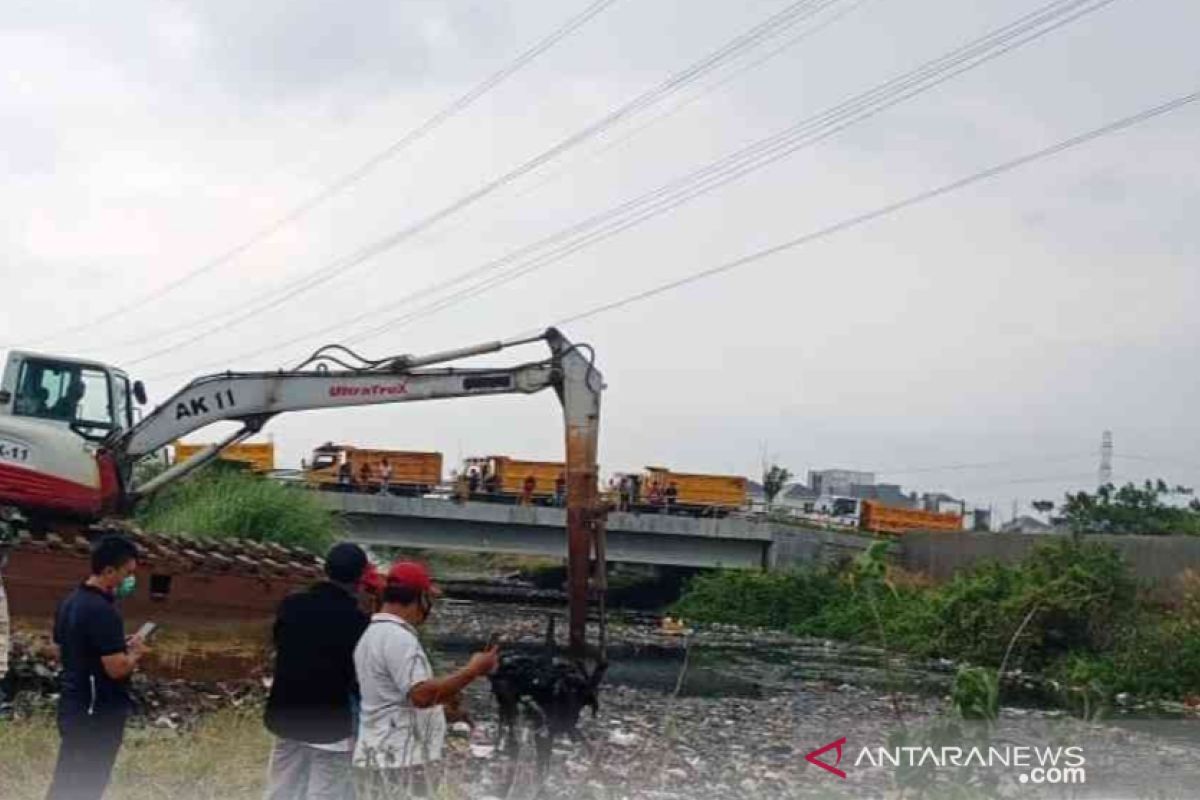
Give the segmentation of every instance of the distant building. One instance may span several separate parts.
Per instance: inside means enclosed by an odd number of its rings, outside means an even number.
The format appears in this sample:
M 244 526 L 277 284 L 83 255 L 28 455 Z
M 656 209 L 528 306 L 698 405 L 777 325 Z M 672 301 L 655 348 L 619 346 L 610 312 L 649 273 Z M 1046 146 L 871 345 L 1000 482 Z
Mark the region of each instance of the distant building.
M 849 491 L 844 494 L 849 497 L 865 500 L 872 500 L 888 506 L 903 508 L 911 508 L 913 505 L 910 497 L 905 495 L 898 484 L 864 484 L 856 483 L 850 485 Z
M 849 496 L 853 485 L 867 486 L 875 485 L 875 473 L 840 469 L 828 469 L 809 472 L 809 487 L 820 496 L 840 495 Z
M 1054 530 L 1053 526 L 1036 518 L 1026 515 L 1022 515 L 1002 525 L 1000 531 L 1004 533 L 1039 534 L 1049 533 Z
M 921 495 L 920 509 L 936 513 L 957 514 L 966 515 L 966 503 L 962 500 L 941 492 L 934 492 Z

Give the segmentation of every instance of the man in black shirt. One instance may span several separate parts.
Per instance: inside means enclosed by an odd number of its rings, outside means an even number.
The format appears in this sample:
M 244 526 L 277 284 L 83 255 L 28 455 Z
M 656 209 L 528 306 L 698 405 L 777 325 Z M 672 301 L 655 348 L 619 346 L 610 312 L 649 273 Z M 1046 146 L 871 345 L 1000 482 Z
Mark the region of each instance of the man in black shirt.
M 126 640 L 123 621 L 113 600 L 133 593 L 137 551 L 132 541 L 120 536 L 104 536 L 95 543 L 91 552 L 91 576 L 58 605 L 53 638 L 60 650 L 62 666 L 58 718 L 61 741 L 55 773 L 48 795 L 49 800 L 99 800 L 106 789 L 121 742 L 131 703 L 127 689 L 128 679 L 147 650 L 143 642 L 134 637 Z
M 272 750 L 266 800 L 342 800 L 353 797 L 351 762 L 355 724 L 352 706 L 357 689 L 353 659 L 354 648 L 370 620 L 358 606 L 356 592 L 369 564 L 363 549 L 349 542 L 333 546 L 324 563 L 328 580 L 286 598 L 280 606 L 274 628 L 276 655 L 275 673 L 265 713 L 265 726 L 277 737 Z

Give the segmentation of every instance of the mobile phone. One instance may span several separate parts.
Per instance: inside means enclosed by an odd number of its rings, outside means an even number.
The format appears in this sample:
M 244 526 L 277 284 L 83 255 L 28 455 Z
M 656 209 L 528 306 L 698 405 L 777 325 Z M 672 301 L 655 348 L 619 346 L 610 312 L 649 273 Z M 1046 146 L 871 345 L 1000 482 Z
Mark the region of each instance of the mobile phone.
M 491 649 L 497 646 L 501 643 L 501 634 L 498 632 L 492 632 L 489 637 L 485 649 Z
M 135 637 L 140 638 L 142 642 L 147 643 L 157 630 L 158 627 L 156 623 L 148 621 L 141 626 L 135 634 Z

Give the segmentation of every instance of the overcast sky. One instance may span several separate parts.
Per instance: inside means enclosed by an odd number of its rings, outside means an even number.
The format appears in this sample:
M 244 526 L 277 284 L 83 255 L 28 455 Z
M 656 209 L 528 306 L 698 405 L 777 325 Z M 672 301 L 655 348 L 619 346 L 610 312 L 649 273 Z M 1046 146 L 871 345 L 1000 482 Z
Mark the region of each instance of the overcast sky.
M 146 380 L 155 401 L 205 371 L 290 366 L 323 341 L 349 340 L 440 295 L 403 304 L 404 296 L 478 266 L 692 171 L 1041 7 L 1047 0 L 837 0 L 813 17 L 517 181 L 311 290 L 241 320 L 231 311 L 433 214 L 691 65 L 789 4 L 782 1 L 620 0 L 465 110 L 331 200 L 179 289 L 92 328 L 56 335 L 176 280 L 256 234 L 468 91 L 585 7 L 585 1 L 505 0 L 330 3 L 311 0 L 86 3 L 40 0 L 0 6 L 0 344 L 103 358 Z M 568 337 L 593 344 L 607 382 L 600 457 L 605 471 L 660 463 L 681 470 L 757 474 L 763 450 L 796 472 L 828 467 L 872 469 L 912 490 L 941 489 L 1000 507 L 1094 484 L 1102 430 L 1114 431 L 1118 480 L 1155 476 L 1200 485 L 1200 103 L 965 190 L 722 275 L 567 327 Z M 512 335 L 867 211 L 1200 88 L 1200 4 L 1184 0 L 1119 0 L 1045 37 L 698 199 L 517 280 L 354 345 L 370 356 L 434 351 Z M 286 465 L 323 441 L 446 452 L 448 468 L 462 456 L 493 453 L 558 458 L 563 443 L 555 399 L 551 395 L 293 414 L 269 424 Z M 392 300 L 396 310 L 355 323 L 342 321 Z M 539 354 L 535 350 L 489 358 L 509 364 Z M 293 338 L 301 341 L 260 355 L 246 355 Z

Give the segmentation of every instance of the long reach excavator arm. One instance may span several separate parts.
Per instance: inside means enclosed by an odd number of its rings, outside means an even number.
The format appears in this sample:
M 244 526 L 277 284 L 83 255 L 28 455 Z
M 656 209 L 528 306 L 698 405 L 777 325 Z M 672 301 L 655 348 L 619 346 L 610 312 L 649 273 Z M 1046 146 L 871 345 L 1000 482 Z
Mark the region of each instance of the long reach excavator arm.
M 196 378 L 134 424 L 134 402 L 144 402 L 145 390 L 119 370 L 97 362 L 16 351 L 9 354 L 0 385 L 0 510 L 50 529 L 59 519 L 86 520 L 129 511 L 136 502 L 213 460 L 221 450 L 259 431 L 274 415 L 298 411 L 504 394 L 530 394 L 554 388 L 563 408 L 566 448 L 568 579 L 571 591 L 570 652 L 583 658 L 589 564 L 593 553 L 603 559 L 603 523 L 596 473 L 602 380 L 589 345 L 573 344 L 552 327 L 535 336 L 485 344 L 423 356 L 401 356 L 369 361 L 338 345 L 324 347 L 294 370 L 267 372 L 228 372 Z M 237 431 L 142 485 L 132 485 L 135 462 L 193 431 L 224 420 L 241 423 Z M 543 360 L 498 368 L 459 368 L 435 366 L 539 341 L 546 341 L 551 353 Z

